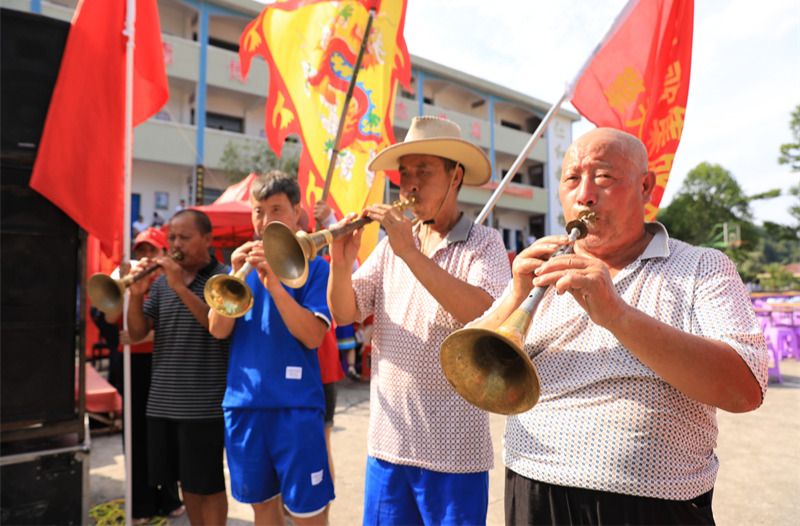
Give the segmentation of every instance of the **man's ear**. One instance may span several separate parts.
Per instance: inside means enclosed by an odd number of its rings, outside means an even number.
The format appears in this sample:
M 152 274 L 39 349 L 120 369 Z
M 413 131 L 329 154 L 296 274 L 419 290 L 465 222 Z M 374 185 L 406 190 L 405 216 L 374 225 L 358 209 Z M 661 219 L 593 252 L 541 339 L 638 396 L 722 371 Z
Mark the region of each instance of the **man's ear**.
M 213 241 L 213 232 L 209 232 L 209 233 L 203 235 L 203 240 L 207 247 L 210 247 Z
M 646 204 L 652 202 L 652 195 L 656 187 L 657 178 L 655 172 L 651 170 L 645 173 L 641 182 L 642 194 L 643 203 Z
M 456 170 L 456 175 L 453 179 L 452 187 L 457 189 L 460 186 L 464 176 L 464 168 L 459 162 L 455 170 Z

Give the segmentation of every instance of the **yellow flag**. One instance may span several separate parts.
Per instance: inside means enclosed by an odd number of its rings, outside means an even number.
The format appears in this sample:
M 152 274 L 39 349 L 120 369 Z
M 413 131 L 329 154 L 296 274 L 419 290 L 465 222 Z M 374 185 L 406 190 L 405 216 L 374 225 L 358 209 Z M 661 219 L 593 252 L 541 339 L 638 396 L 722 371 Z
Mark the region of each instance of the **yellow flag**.
M 302 205 L 313 219 L 313 206 L 321 196 L 345 97 L 368 19 L 370 7 L 375 6 L 376 12 L 354 92 L 348 110 L 335 170 L 332 175 L 328 204 L 340 216 L 383 201 L 385 173 L 367 171 L 367 165 L 378 152 L 395 142 L 392 126 L 396 80 L 409 89 L 411 65 L 403 34 L 406 5 L 405 0 L 354 0 L 337 2 L 328 0 L 286 0 L 270 4 L 245 30 L 240 39 L 240 57 L 243 75 L 247 75 L 252 57 L 262 55 L 269 65 L 270 83 L 265 116 L 266 133 L 271 149 L 280 154 L 285 139 L 292 134 L 299 136 L 302 143 L 298 180 L 302 195 Z M 376 244 L 378 228 L 375 224 L 365 231 L 359 258 L 363 263 Z

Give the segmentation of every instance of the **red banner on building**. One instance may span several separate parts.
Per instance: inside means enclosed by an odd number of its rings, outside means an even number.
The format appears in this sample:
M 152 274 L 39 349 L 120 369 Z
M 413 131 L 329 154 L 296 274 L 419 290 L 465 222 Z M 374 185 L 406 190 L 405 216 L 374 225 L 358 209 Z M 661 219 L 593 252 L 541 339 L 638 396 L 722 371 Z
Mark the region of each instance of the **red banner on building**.
M 625 131 L 639 138 L 647 147 L 650 169 L 657 174 L 657 187 L 654 192 L 652 202 L 646 206 L 646 220 L 654 220 L 666 186 L 682 133 L 690 78 L 693 29 L 693 0 L 642 0 L 637 3 L 628 5 L 616 30 L 601 46 L 600 50 L 582 73 L 575 84 L 571 102 L 582 115 L 599 127 L 611 127 Z

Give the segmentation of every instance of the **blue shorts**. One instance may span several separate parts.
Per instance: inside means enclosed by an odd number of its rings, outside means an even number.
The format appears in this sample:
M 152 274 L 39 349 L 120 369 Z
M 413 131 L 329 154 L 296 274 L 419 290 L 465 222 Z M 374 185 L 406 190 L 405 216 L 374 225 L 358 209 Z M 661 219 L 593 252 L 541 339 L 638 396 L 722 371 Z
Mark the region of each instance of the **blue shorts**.
M 287 510 L 296 516 L 312 516 L 322 511 L 335 496 L 329 468 L 324 429 L 324 415 L 321 409 L 271 409 L 257 410 L 233 408 L 226 408 L 224 412 L 225 424 L 225 440 L 232 494 L 237 501 L 250 504 L 262 503 L 281 494 Z
M 485 525 L 487 521 L 489 472 L 458 474 L 433 471 L 417 467 L 393 464 L 370 456 L 367 461 L 365 487 L 363 526 L 414 525 Z

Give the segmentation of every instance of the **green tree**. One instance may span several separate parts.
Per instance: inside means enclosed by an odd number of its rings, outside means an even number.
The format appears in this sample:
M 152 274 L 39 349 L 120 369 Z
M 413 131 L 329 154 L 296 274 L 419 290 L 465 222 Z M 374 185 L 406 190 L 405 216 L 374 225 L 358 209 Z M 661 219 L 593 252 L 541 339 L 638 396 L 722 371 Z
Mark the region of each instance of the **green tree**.
M 800 284 L 796 278 L 789 272 L 783 268 L 785 261 L 780 263 L 770 263 L 764 267 L 764 273 L 759 275 L 759 281 L 766 290 L 774 291 L 787 290 L 792 289 Z
M 221 166 L 232 183 L 239 182 L 251 173 L 263 174 L 273 170 L 281 170 L 296 178 L 299 166 L 299 160 L 298 156 L 285 153 L 280 159 L 265 143 L 255 143 L 249 142 L 242 146 L 237 146 L 232 141 L 225 145 L 221 159 Z
M 794 141 L 780 146 L 780 155 L 778 160 L 779 164 L 789 164 L 793 172 L 800 172 L 800 105 L 799 103 L 791 114 L 790 127 Z M 797 222 L 797 227 L 800 228 L 800 181 L 798 184 L 790 188 L 789 193 L 798 198 L 797 202 L 790 207 L 789 212 L 794 217 Z
M 658 220 L 665 224 L 671 236 L 695 245 L 707 243 L 714 227 L 720 223 L 736 223 L 740 225 L 742 240 L 750 251 L 755 249 L 759 242 L 759 230 L 754 224 L 750 203 L 755 200 L 772 198 L 780 195 L 780 190 L 773 190 L 748 197 L 731 173 L 720 165 L 703 162 L 689 172 L 680 189 L 668 207 L 661 209 L 658 214 Z

